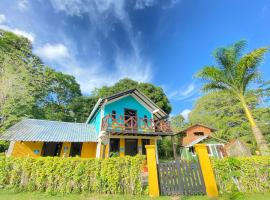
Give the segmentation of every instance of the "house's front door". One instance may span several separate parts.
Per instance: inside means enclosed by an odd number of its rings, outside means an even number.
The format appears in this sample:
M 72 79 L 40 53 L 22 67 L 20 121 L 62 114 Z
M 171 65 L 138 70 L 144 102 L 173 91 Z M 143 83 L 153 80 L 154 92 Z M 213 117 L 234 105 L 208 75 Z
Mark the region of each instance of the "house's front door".
M 81 156 L 82 144 L 81 142 L 73 142 L 72 144 L 71 142 L 70 157 Z
M 136 139 L 125 139 L 125 155 L 127 155 L 134 156 L 138 154 L 138 140 Z
M 128 131 L 129 130 L 137 129 L 137 111 L 135 110 L 129 109 L 125 109 L 124 116 L 125 114 L 125 127 Z
M 62 145 L 62 143 L 60 142 L 44 142 L 44 144 L 42 150 L 42 156 L 52 156 L 50 157 L 56 156 L 60 156 Z

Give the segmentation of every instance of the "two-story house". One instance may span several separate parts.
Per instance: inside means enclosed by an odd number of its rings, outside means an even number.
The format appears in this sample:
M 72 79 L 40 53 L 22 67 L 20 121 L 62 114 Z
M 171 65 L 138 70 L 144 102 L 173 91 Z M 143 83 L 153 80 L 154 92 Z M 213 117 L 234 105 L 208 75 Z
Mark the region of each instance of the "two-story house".
M 60 156 L 62 157 L 77 156 L 84 158 L 118 156 L 145 154 L 145 145 L 151 144 L 157 146 L 157 140 L 163 136 L 172 135 L 172 133 L 168 120 L 167 122 L 168 115 L 162 110 L 152 101 L 137 89 L 133 89 L 104 98 L 99 99 L 87 120 L 86 123 L 81 123 L 61 122 L 44 120 L 30 119 L 23 120 L 10 128 L 0 138 L 0 139 L 11 141 L 7 155 L 16 156 L 29 156 L 33 157 L 44 156 Z

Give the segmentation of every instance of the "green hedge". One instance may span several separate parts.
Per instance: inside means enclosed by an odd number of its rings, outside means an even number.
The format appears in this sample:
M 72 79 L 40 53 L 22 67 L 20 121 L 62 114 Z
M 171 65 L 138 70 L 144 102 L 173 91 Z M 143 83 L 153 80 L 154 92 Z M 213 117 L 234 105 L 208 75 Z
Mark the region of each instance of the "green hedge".
M 230 193 L 235 191 L 244 192 L 261 192 L 270 191 L 270 157 L 262 156 L 255 156 L 251 157 L 233 158 L 217 159 L 213 159 L 212 162 L 216 177 L 216 179 L 219 189 L 220 193 Z
M 141 167 L 146 157 L 141 156 L 131 157 L 127 156 L 122 158 L 96 159 L 66 158 L 53 157 L 41 158 L 12 158 L 0 157 L 0 187 L 3 189 L 14 189 L 24 191 L 41 191 L 63 193 L 69 193 L 92 192 L 96 193 L 123 194 L 140 194 L 144 192 L 141 180 Z

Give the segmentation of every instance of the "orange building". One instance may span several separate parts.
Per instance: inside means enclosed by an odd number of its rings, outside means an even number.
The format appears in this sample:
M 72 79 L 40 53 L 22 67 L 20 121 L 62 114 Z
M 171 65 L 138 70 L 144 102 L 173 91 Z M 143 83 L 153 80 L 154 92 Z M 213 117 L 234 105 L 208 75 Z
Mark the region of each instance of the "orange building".
M 180 137 L 179 142 L 182 146 L 181 151 L 181 157 L 185 159 L 191 159 L 196 156 L 196 154 L 194 150 L 194 145 L 202 142 L 207 144 L 207 145 L 209 156 L 213 156 L 216 157 L 221 158 L 224 156 L 223 149 L 224 143 L 226 143 L 226 141 L 220 139 L 212 136 L 213 132 L 217 130 L 216 129 L 200 124 L 195 124 L 183 130 L 178 133 Z

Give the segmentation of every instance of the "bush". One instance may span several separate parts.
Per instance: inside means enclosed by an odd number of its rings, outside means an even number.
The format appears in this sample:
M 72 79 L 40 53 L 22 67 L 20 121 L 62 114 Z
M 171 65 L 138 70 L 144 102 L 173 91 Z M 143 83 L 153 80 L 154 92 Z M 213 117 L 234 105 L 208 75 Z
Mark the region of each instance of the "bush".
M 51 157 L 31 158 L 0 157 L 0 187 L 3 189 L 14 189 L 22 191 L 44 191 L 54 193 L 74 193 L 89 192 L 115 194 L 143 194 L 143 189 L 141 179 L 142 164 L 145 159 L 144 156 L 131 157 L 127 156 L 122 158 L 96 159 L 68 158 Z
M 255 156 L 251 157 L 234 158 L 230 157 L 223 159 L 213 159 L 212 162 L 216 177 L 216 179 L 219 189 L 220 193 L 235 193 L 236 191 L 241 192 L 261 192 L 270 191 L 270 157 L 262 156 Z
M 9 143 L 8 141 L 7 141 L 0 141 L 0 151 L 1 153 L 6 151 L 7 149 L 8 151 Z

